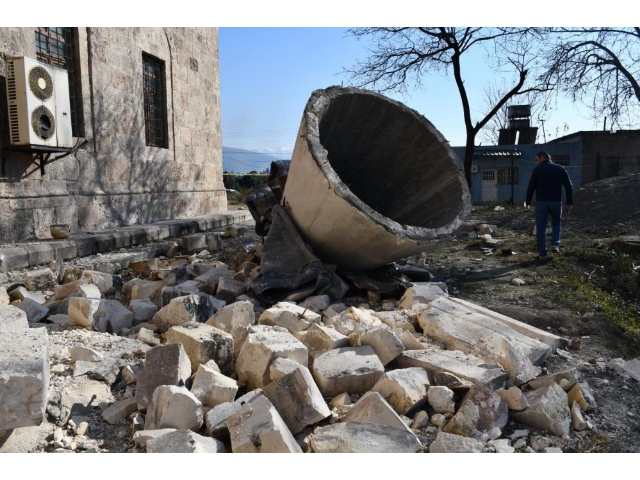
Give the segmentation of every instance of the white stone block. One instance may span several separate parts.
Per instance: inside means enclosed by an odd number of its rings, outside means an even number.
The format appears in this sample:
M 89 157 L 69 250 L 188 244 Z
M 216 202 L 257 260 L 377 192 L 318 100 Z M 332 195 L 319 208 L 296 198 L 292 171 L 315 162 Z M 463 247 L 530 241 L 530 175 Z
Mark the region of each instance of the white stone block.
M 338 348 L 346 347 L 350 346 L 349 338 L 336 330 L 336 329 L 323 326 L 319 324 L 312 324 L 306 331 L 298 332 L 295 336 L 303 343 L 304 343 L 310 352 L 322 352 Z
M 525 394 L 525 395 L 530 406 L 524 410 L 516 412 L 512 412 L 512 418 L 517 421 L 526 425 L 543 430 L 547 430 L 552 433 L 559 436 L 568 435 L 570 430 L 571 416 L 568 404 L 568 397 L 565 391 L 556 383 L 552 382 L 546 386 Z
M 259 318 L 259 324 L 273 326 L 279 326 L 285 328 L 294 334 L 300 331 L 306 330 L 314 323 L 320 322 L 321 316 L 313 311 L 289 302 L 280 302 L 262 313 Z
M 582 411 L 584 412 L 592 410 L 597 406 L 594 396 L 587 382 L 582 382 L 575 385 L 568 393 L 568 402 L 570 406 L 574 402 L 578 402 Z
M 297 362 L 304 366 L 308 365 L 308 352 L 306 347 L 290 333 L 286 330 L 278 327 L 260 326 L 253 326 L 238 356 L 236 364 L 236 370 L 239 382 L 251 390 L 262 387 L 269 383 L 270 369 L 271 363 L 277 358 L 288 358 Z
M 98 300 L 79 297 L 72 297 L 69 301 L 69 316 L 77 325 L 97 330 L 101 332 L 119 333 L 126 328 L 131 328 L 133 324 L 133 313 L 116 300 Z
M 99 362 L 103 359 L 103 355 L 99 352 L 93 349 L 81 346 L 73 346 L 68 348 L 70 358 L 74 361 Z
M 430 444 L 429 449 L 429 453 L 481 453 L 484 446 L 484 443 L 478 440 L 444 432 L 439 432 L 435 441 Z
M 190 392 L 186 388 L 172 385 L 161 385 L 156 388 L 154 392 L 150 403 L 147 409 L 147 415 L 145 421 L 145 430 L 151 430 L 161 428 L 166 428 L 187 429 L 196 431 L 203 425 L 203 416 L 202 403 Z
M 426 394 L 428 402 L 435 412 L 442 414 L 451 414 L 455 413 L 454 391 L 444 386 L 430 386 Z
M 428 374 L 422 368 L 416 367 L 411 368 L 399 369 L 388 371 L 378 380 L 371 390 L 373 392 L 378 392 L 395 410 L 398 414 L 405 414 L 411 410 L 422 405 L 425 401 L 429 384 Z
M 624 371 L 635 380 L 640 382 L 640 358 L 636 358 L 626 362 L 624 366 Z
M 264 395 L 259 395 L 250 401 L 241 406 L 240 410 L 229 418 L 227 422 L 233 453 L 303 453 L 300 447 L 277 410 Z
M 16 307 L 25 312 L 29 323 L 37 323 L 48 315 L 49 309 L 43 305 L 37 302 L 30 298 L 26 298 Z
M 349 307 L 348 309 L 338 315 L 324 321 L 326 326 L 332 326 L 338 331 L 344 335 L 348 336 L 353 333 L 360 335 L 372 328 L 382 325 L 382 322 L 367 310 L 355 307 Z
M 125 422 L 129 416 L 138 410 L 136 399 L 132 397 L 115 402 L 102 412 L 102 416 L 103 420 L 112 425 Z
M 57 283 L 53 272 L 48 268 L 27 272 L 25 282 L 28 290 L 33 291 L 40 291 L 53 290 L 53 289 Z
M 214 407 L 222 403 L 229 402 L 233 402 L 238 390 L 238 385 L 236 380 L 226 376 L 207 365 L 199 365 L 192 384 L 191 393 L 207 407 Z
M 171 327 L 165 334 L 167 344 L 178 343 L 182 344 L 191 362 L 192 373 L 195 372 L 200 364 L 204 364 L 213 359 L 219 367 L 221 372 L 226 375 L 232 375 L 234 371 L 234 355 L 233 338 L 229 333 L 207 324 L 192 322 L 188 322 L 183 325 Z
M 153 321 L 162 333 L 166 332 L 170 327 L 183 325 L 190 322 L 204 323 L 216 313 L 216 311 L 225 306 L 225 302 L 223 302 L 210 295 L 199 293 L 174 298 L 154 315 Z
M 190 430 L 184 429 L 178 429 L 154 438 L 149 439 L 146 443 L 146 453 L 222 453 L 225 451 L 224 444 L 218 440 L 200 435 Z
M 402 429 L 397 429 L 382 425 L 369 423 L 347 422 L 349 423 L 337 423 L 315 429 L 310 439 L 309 444 L 310 451 L 317 453 L 416 453 L 421 447 L 416 444 L 416 437 L 412 432 Z
M 495 393 L 485 387 L 475 385 L 464 397 L 458 410 L 448 423 L 444 430 L 446 432 L 474 438 L 481 440 L 485 440 L 489 438 L 486 432 L 494 428 L 502 428 L 507 424 L 508 418 L 508 408 L 506 403 Z
M 513 386 L 506 390 L 499 390 L 494 393 L 499 395 L 501 399 L 507 403 L 509 409 L 518 411 L 524 409 L 528 407 L 528 403 L 524 394 L 518 387 Z
M 0 431 L 38 425 L 43 421 L 48 398 L 48 392 L 50 375 L 49 362 L 49 340 L 46 328 L 31 328 L 13 332 L 0 332 Z
M 324 397 L 333 397 L 343 392 L 355 394 L 368 392 L 384 373 L 384 367 L 373 350 L 369 345 L 361 347 L 346 347 L 327 351 L 315 357 L 311 370 L 314 378 Z
M 398 308 L 403 309 L 410 309 L 416 304 L 428 304 L 432 301 L 442 296 L 447 296 L 446 292 L 438 284 L 426 282 L 419 283 L 414 283 L 412 287 L 408 288 L 399 302 Z
M 368 330 L 360 336 L 360 344 L 371 346 L 384 366 L 393 360 L 404 351 L 404 346 L 400 338 L 390 329 L 386 326 L 380 326 Z
M 152 348 L 146 354 L 145 363 L 143 368 L 138 375 L 136 389 L 136 399 L 140 408 L 146 408 L 149 403 L 156 388 L 161 385 L 184 385 L 191 374 L 191 364 L 183 346 L 180 344 L 170 344 L 168 345 L 160 345 Z
M 82 272 L 80 280 L 86 283 L 95 285 L 100 291 L 104 295 L 110 295 L 115 293 L 115 288 L 113 282 L 113 276 L 110 274 L 97 271 L 86 270 Z
M 23 310 L 11 305 L 0 305 L 0 333 L 7 332 L 14 332 L 24 330 L 29 328 L 27 313 Z
M 133 324 L 136 325 L 152 321 L 153 317 L 158 311 L 158 306 L 150 300 L 146 299 L 144 300 L 138 299 L 134 299 L 129 302 L 128 308 L 132 311 L 133 315 Z
M 263 388 L 263 393 L 276 408 L 285 422 L 292 434 L 297 434 L 306 427 L 317 423 L 331 415 L 330 411 L 308 368 L 299 365 L 296 369 L 274 381 Z

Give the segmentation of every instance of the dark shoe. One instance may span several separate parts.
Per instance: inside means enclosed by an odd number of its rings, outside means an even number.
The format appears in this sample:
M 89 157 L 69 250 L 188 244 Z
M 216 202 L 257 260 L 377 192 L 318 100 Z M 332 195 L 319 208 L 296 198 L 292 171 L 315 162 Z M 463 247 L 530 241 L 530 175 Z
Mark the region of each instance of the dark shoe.
M 537 261 L 540 263 L 548 263 L 548 262 L 553 260 L 552 257 L 546 256 L 546 255 L 544 256 L 538 256 Z
M 554 253 L 558 253 L 559 255 L 560 251 L 559 246 L 552 246 L 551 248 L 551 252 Z

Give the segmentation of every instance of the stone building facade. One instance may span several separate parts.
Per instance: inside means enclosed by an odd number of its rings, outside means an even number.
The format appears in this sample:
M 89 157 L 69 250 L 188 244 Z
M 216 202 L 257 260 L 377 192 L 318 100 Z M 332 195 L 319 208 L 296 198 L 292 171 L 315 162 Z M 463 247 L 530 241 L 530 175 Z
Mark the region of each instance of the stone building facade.
M 174 28 L 0 27 L 0 146 L 3 150 L 3 173 L 0 179 L 0 243 L 36 238 L 50 238 L 50 224 L 68 224 L 74 233 L 100 230 L 105 228 L 196 216 L 227 210 L 227 202 L 222 177 L 222 160 L 218 41 L 217 28 Z M 26 57 L 63 67 L 69 71 L 74 148 L 71 154 L 49 162 L 42 173 L 37 156 L 30 152 L 16 151 L 10 142 L 5 69 L 11 57 Z M 51 159 L 61 155 L 53 152 Z

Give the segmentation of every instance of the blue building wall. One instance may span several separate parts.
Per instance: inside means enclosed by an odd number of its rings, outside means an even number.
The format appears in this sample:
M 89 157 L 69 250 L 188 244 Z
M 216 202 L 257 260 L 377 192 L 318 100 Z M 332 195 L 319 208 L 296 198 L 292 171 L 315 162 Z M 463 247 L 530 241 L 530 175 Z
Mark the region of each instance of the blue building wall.
M 472 203 L 476 204 L 489 201 L 508 202 L 512 199 L 512 190 L 514 204 L 521 204 L 525 201 L 527 188 L 531 172 L 535 166 L 535 154 L 542 150 L 546 151 L 553 157 L 563 155 L 568 156 L 569 165 L 563 165 L 569 174 L 574 190 L 581 186 L 582 148 L 582 140 L 578 139 L 574 142 L 520 145 L 484 146 L 476 146 L 473 164 L 475 167 L 471 175 L 472 179 L 471 193 Z M 508 169 L 513 166 L 517 171 L 516 183 L 499 184 L 495 185 L 495 199 L 483 197 L 483 187 L 482 174 L 483 170 L 493 170 Z M 452 147 L 462 165 L 464 161 L 465 147 Z M 492 155 L 496 152 L 500 153 L 496 155 Z M 512 156 L 508 154 L 514 152 Z M 488 154 L 492 156 L 482 156 Z

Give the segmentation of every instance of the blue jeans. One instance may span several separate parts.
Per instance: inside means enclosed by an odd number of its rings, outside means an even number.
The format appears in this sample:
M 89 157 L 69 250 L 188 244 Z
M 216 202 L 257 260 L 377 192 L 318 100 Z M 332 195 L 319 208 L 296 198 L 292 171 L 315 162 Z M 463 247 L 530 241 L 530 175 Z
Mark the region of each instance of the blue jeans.
M 546 232 L 547 220 L 549 216 L 551 217 L 552 235 L 551 242 L 552 246 L 559 246 L 560 242 L 562 210 L 562 201 L 536 201 L 536 230 L 537 248 L 540 256 L 544 257 L 547 255 L 546 240 Z

